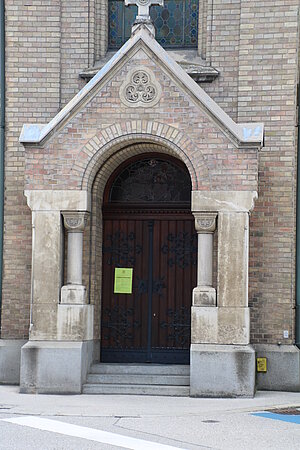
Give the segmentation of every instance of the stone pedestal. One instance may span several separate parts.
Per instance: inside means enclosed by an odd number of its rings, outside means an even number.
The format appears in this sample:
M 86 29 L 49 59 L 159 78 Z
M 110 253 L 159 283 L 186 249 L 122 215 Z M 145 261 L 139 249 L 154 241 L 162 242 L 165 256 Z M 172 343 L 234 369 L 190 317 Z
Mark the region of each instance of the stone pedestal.
M 22 347 L 20 377 L 20 393 L 27 393 L 62 394 L 80 394 L 82 390 L 82 385 L 86 380 L 86 375 L 92 361 L 93 347 L 93 341 L 80 342 L 38 341 L 29 341 Z
M 293 345 L 257 344 L 254 347 L 256 351 L 256 357 L 263 357 L 267 358 L 267 372 L 263 373 L 257 373 L 257 388 L 263 390 L 300 392 L 300 349 Z
M 255 352 L 250 345 L 241 346 L 237 345 L 192 344 L 191 349 L 190 395 L 193 397 L 253 397 L 255 392 Z
M 21 348 L 27 341 L 15 339 L 17 340 L 0 339 L 0 384 L 19 384 L 20 380 L 20 366 Z

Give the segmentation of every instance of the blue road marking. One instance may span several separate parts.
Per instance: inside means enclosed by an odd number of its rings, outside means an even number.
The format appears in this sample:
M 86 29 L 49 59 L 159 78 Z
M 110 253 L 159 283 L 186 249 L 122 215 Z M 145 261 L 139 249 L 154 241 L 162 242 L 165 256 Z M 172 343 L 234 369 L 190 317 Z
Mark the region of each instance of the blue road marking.
M 257 416 L 275 420 L 278 420 L 291 423 L 300 424 L 300 415 L 287 415 L 272 413 L 268 412 L 265 412 L 261 413 L 252 413 L 253 416 Z

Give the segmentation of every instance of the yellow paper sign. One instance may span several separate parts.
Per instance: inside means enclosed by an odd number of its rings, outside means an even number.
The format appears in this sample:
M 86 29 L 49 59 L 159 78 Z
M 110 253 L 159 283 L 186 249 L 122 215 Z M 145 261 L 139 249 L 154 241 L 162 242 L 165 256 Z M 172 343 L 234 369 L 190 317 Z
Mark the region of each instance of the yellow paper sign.
M 263 357 L 259 358 L 257 358 L 257 372 L 267 372 L 267 358 Z
M 115 268 L 114 290 L 114 293 L 123 294 L 132 294 L 133 269 L 131 268 Z

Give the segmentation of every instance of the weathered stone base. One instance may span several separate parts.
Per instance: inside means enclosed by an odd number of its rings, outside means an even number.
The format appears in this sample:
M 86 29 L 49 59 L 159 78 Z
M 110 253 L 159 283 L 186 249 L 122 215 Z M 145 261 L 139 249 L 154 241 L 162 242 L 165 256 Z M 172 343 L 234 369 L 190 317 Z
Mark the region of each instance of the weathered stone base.
M 255 352 L 251 345 L 225 345 L 203 344 L 191 344 L 190 395 L 193 397 L 253 397 L 255 392 Z
M 82 305 L 86 303 L 86 290 L 85 286 L 81 285 L 66 285 L 61 288 L 61 303 L 64 304 L 80 304 Z
M 0 340 L 0 383 L 5 384 L 19 384 L 20 378 L 20 364 L 21 350 L 22 346 L 26 343 L 26 340 Z
M 253 347 L 255 348 L 257 357 L 267 357 L 267 373 L 257 373 L 257 388 L 264 390 L 289 391 L 300 391 L 300 351 L 296 346 L 290 345 L 257 344 Z
M 21 356 L 20 385 L 20 393 L 27 393 L 64 394 L 80 394 L 82 390 L 82 385 L 86 380 L 87 373 L 92 362 L 93 350 L 93 341 L 75 342 L 47 341 L 29 341 L 22 347 Z

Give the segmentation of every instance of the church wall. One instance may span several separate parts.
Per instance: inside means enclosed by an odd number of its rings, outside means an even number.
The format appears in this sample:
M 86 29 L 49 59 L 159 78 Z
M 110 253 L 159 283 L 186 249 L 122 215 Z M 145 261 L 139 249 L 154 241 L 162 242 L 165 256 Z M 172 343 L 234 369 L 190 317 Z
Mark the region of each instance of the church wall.
M 31 265 L 31 213 L 27 206 L 23 193 L 24 187 L 24 147 L 18 143 L 19 136 L 23 123 L 27 121 L 45 123 L 58 112 L 59 104 L 59 74 L 60 56 L 59 51 L 60 37 L 59 14 L 59 0 L 30 1 L 26 2 L 22 0 L 7 0 L 5 4 L 6 14 L 6 139 L 5 166 L 4 249 L 3 292 L 2 322 L 1 337 L 5 339 L 22 339 L 28 337 L 29 321 L 30 287 Z
M 95 37 L 94 33 L 95 23 L 95 10 L 94 1 L 90 2 L 74 0 L 61 0 L 61 81 L 61 105 L 65 106 L 73 97 L 85 84 L 84 80 L 79 77 L 79 71 L 93 65 L 94 61 L 94 51 Z
M 257 1 L 242 1 L 239 64 L 239 93 L 238 122 L 251 120 L 263 121 L 265 125 L 265 144 L 260 152 L 259 173 L 259 196 L 251 218 L 250 231 L 250 261 L 249 300 L 251 311 L 252 343 L 291 344 L 295 338 L 294 329 L 295 317 L 294 313 L 295 297 L 295 231 L 296 157 L 296 103 L 298 28 L 298 1 L 263 1 L 257 9 Z M 283 339 L 283 330 L 289 330 L 289 339 Z
M 218 70 L 220 74 L 216 80 L 212 83 L 203 83 L 201 86 L 226 112 L 233 120 L 237 120 L 238 83 L 239 69 L 240 17 L 240 0 L 227 1 L 219 0 L 206 0 L 207 4 L 207 24 L 206 47 L 206 63 Z

